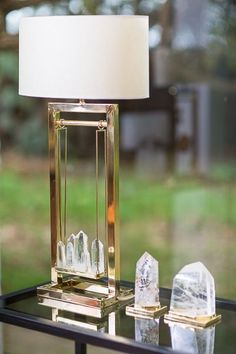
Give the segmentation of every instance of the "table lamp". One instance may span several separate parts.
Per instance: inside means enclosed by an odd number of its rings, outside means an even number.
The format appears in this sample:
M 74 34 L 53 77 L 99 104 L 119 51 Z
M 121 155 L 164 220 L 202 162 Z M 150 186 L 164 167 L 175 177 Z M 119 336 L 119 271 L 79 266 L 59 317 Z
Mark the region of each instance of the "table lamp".
M 19 94 L 27 96 L 76 100 L 72 102 L 57 102 L 48 104 L 49 132 L 50 186 L 51 232 L 51 282 L 38 288 L 39 301 L 44 305 L 101 318 L 110 306 L 130 296 L 130 289 L 120 288 L 119 201 L 119 131 L 118 104 L 86 103 L 86 99 L 97 100 L 141 99 L 149 96 L 148 16 L 82 16 L 65 16 L 29 17 L 21 19 L 19 34 Z M 79 129 L 85 126 L 93 129 L 96 142 L 96 192 L 94 196 L 96 203 L 96 238 L 91 242 L 86 234 L 86 230 L 71 235 L 67 235 L 67 182 L 66 175 L 67 161 L 68 129 Z M 105 175 L 104 180 L 104 193 L 105 246 L 100 239 L 98 221 L 98 170 L 99 139 L 103 141 Z M 93 119 L 88 120 L 80 119 L 87 113 L 92 113 Z M 95 118 L 103 114 L 104 119 Z

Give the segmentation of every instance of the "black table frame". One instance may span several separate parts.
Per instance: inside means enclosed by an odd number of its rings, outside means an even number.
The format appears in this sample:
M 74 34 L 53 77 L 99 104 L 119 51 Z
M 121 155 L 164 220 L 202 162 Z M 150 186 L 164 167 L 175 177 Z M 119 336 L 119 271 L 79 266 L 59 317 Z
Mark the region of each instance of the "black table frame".
M 36 295 L 36 290 L 37 286 L 25 289 L 5 295 L 0 297 L 0 321 L 5 323 L 29 329 L 72 340 L 75 342 L 75 354 L 86 354 L 87 344 L 128 353 L 143 354 L 147 354 L 156 353 L 160 354 L 181 353 L 161 346 L 149 345 L 136 342 L 134 340 L 120 337 L 98 332 L 54 322 L 50 320 L 12 310 L 6 307 L 16 302 Z M 232 311 L 236 311 L 236 301 L 217 298 L 216 302 L 217 308 L 227 309 Z M 160 295 L 166 298 L 170 298 L 171 290 L 162 288 L 160 291 Z M 128 283 L 122 284 L 132 286 L 133 284 Z

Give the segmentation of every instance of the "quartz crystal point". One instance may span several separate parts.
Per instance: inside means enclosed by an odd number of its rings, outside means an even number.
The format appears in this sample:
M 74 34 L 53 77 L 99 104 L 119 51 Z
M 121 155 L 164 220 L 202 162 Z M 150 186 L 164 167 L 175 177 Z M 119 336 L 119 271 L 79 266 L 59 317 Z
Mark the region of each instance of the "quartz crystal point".
M 139 342 L 146 343 L 154 344 L 158 345 L 159 343 L 159 319 L 143 319 L 135 318 L 135 340 Z
M 170 326 L 172 349 L 177 351 L 182 352 L 186 350 L 192 354 L 213 354 L 214 352 L 215 327 L 212 327 L 204 329 L 199 329 L 187 327 L 184 327 L 180 325 L 175 324 Z
M 74 265 L 74 247 L 72 243 L 73 242 L 68 242 L 66 248 L 66 263 L 68 267 L 73 267 Z
M 80 272 L 86 273 L 86 272 L 90 273 L 91 271 L 91 265 L 90 254 L 88 250 L 88 236 L 82 231 L 81 231 L 76 235 L 74 243 L 75 255 L 75 263 L 76 269 Z
M 91 249 L 91 253 L 92 273 L 95 274 L 99 274 L 104 273 L 105 268 L 104 259 L 104 247 L 101 241 L 97 239 L 96 239 L 92 242 Z
M 66 266 L 66 262 L 65 247 L 64 243 L 61 241 L 60 240 L 57 244 L 57 267 L 60 268 L 65 268 Z
M 201 262 L 197 262 L 184 266 L 177 274 L 173 280 L 173 284 L 170 307 L 170 311 L 180 315 L 186 316 L 190 317 L 209 316 L 215 315 L 215 289 L 214 280 L 211 274 Z
M 143 308 L 146 307 L 160 307 L 159 296 L 159 281 L 158 266 L 158 262 L 148 253 L 146 251 L 138 261 L 136 265 L 135 293 L 135 307 Z
M 67 239 L 67 245 L 70 241 L 74 247 L 74 245 L 76 236 L 72 233 Z

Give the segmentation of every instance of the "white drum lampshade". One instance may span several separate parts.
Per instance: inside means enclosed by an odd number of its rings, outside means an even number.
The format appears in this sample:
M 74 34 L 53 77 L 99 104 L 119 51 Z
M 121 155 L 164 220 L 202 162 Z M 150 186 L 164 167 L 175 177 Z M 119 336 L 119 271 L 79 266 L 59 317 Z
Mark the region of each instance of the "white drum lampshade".
M 149 62 L 148 39 L 148 16 L 85 16 L 63 16 L 33 17 L 23 18 L 20 23 L 19 40 L 19 94 L 28 96 L 73 99 L 137 99 L 149 97 Z

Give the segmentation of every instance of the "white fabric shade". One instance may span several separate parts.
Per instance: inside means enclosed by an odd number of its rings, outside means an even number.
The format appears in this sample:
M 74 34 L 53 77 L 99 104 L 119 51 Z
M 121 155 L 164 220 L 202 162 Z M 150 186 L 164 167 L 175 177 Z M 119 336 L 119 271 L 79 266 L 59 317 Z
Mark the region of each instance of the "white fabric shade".
M 94 99 L 135 99 L 149 97 L 149 67 L 148 34 L 148 16 L 77 16 L 26 17 L 21 20 L 19 34 L 19 94 L 29 96 L 59 98 Z

